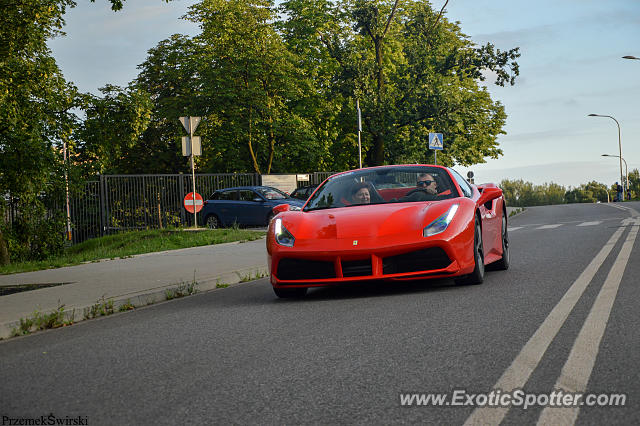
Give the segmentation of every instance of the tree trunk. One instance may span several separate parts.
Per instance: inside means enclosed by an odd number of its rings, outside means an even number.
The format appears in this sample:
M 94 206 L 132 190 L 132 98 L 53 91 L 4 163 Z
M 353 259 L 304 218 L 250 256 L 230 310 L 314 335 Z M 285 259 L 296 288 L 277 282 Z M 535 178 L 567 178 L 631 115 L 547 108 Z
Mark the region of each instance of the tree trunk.
M 269 125 L 269 154 L 268 159 L 267 174 L 269 174 L 271 170 L 272 163 L 274 155 L 275 147 L 275 139 L 273 127 L 273 118 L 271 114 L 270 114 L 268 119 Z
M 250 108 L 249 113 L 249 119 L 248 142 L 248 146 L 250 153 L 254 169 L 256 173 L 261 174 L 255 153 L 254 153 L 252 145 L 252 108 Z
M 383 56 L 382 47 L 383 40 L 380 36 L 374 39 L 377 70 L 377 108 L 376 108 L 378 116 L 376 121 L 378 121 L 378 125 L 384 125 L 384 113 L 381 107 L 383 102 L 384 82 L 383 65 L 382 54 Z M 384 159 L 384 130 L 381 128 L 373 134 L 373 166 L 378 166 L 383 165 Z
M 10 261 L 7 245 L 2 233 L 1 229 L 0 231 L 0 266 L 7 265 L 11 262 Z
M 384 139 L 383 135 L 379 133 L 375 133 L 373 136 L 373 152 L 372 159 L 373 163 L 372 166 L 378 166 L 383 165 L 384 161 Z

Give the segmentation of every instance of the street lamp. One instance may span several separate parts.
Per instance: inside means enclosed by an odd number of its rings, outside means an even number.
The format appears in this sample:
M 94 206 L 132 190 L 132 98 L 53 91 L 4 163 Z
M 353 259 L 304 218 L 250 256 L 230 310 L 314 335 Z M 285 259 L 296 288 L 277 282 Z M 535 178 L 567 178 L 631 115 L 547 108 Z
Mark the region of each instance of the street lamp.
M 613 119 L 616 123 L 618 127 L 619 150 L 619 155 L 620 161 L 619 159 L 620 173 L 620 182 L 622 182 L 624 187 L 624 182 L 625 182 L 622 170 L 622 160 L 621 139 L 621 134 L 619 122 L 613 117 L 608 115 L 590 114 L 587 116 L 594 117 L 607 117 Z M 627 194 L 626 193 L 626 189 L 624 188 L 623 188 L 623 193 Z
M 625 159 L 623 157 L 622 160 L 624 162 L 625 166 L 626 177 L 626 181 L 627 191 L 629 187 L 628 168 L 627 163 Z M 621 157 L 617 155 L 602 154 L 602 156 L 609 157 Z M 625 195 L 626 197 L 626 194 Z
M 635 60 L 640 60 L 640 58 L 634 56 L 628 55 L 624 56 L 621 58 Z

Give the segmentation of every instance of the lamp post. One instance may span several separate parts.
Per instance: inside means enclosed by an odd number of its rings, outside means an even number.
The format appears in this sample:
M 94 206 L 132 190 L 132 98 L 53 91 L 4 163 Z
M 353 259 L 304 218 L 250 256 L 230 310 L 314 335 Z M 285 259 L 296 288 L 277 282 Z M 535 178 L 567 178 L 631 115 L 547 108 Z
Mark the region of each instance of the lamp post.
M 621 58 L 635 60 L 640 60 L 640 58 L 634 56 L 628 55 L 624 56 Z
M 619 122 L 613 117 L 608 115 L 590 114 L 587 116 L 594 117 L 607 117 L 613 119 L 616 123 L 618 127 L 619 150 L 619 155 L 620 161 L 619 159 L 620 175 L 620 180 L 623 184 L 623 193 L 626 193 L 626 188 L 624 188 L 624 184 L 625 182 L 622 169 L 622 161 L 621 139 L 621 134 Z
M 624 162 L 625 166 L 626 185 L 628 191 L 629 186 L 628 169 L 627 163 L 625 159 L 623 157 L 622 160 Z M 602 154 L 602 156 L 609 157 L 621 157 L 617 155 Z

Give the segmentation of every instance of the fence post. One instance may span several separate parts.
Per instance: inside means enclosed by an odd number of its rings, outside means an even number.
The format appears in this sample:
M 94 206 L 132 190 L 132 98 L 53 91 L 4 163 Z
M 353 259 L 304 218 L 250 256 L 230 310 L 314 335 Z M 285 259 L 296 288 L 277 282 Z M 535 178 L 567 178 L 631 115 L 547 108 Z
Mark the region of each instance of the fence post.
M 99 176 L 100 206 L 100 237 L 105 235 L 105 206 L 105 178 L 101 173 Z
M 179 188 L 180 194 L 179 203 L 182 203 L 184 199 L 185 195 L 184 190 L 184 176 L 182 172 L 180 172 L 179 177 Z M 181 206 L 180 207 L 181 226 L 186 226 L 185 209 Z

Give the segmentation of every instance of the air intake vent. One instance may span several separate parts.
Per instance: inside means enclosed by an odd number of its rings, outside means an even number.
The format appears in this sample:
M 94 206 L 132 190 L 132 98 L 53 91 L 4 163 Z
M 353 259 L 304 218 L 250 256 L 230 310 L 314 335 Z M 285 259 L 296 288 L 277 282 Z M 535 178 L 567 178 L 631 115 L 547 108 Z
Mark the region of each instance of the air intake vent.
M 347 261 L 342 261 L 341 263 L 343 275 L 345 277 L 368 276 L 372 275 L 372 267 L 371 258 L 365 260 Z
M 304 259 L 284 258 L 279 261 L 276 274 L 279 279 L 284 280 L 324 279 L 336 277 L 334 262 L 308 260 Z
M 425 271 L 447 268 L 452 262 L 442 248 L 438 247 L 433 247 L 403 254 L 401 255 L 387 257 L 383 259 L 383 274 L 387 275 L 390 274 L 414 272 Z

